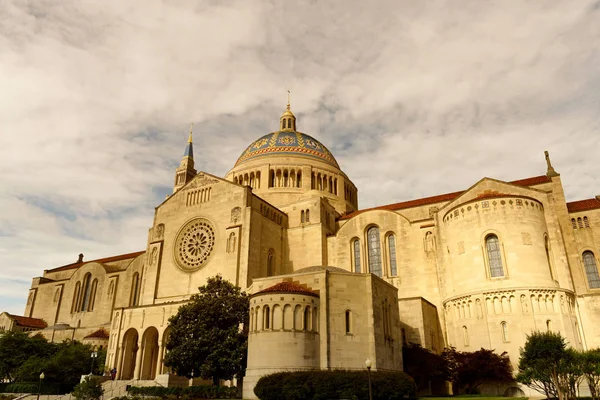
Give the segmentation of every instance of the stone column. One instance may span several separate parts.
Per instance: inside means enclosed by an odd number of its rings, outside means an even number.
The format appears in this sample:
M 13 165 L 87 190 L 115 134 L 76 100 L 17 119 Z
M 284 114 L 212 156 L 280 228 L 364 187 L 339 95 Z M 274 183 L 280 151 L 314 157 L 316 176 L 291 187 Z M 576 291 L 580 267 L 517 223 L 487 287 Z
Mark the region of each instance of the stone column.
M 115 368 L 117 369 L 117 373 L 115 379 L 116 380 L 117 380 L 121 379 L 122 373 L 122 363 L 124 355 L 125 347 L 118 347 L 117 345 L 117 359 L 116 363 L 114 367 Z
M 158 355 L 156 369 L 155 378 L 162 373 L 163 355 L 164 349 L 162 345 L 163 344 L 159 342 L 158 345 Z
M 141 371 L 142 367 L 142 358 L 143 352 L 142 341 L 138 342 L 138 350 L 136 356 L 136 361 L 133 380 L 139 380 L 140 378 Z

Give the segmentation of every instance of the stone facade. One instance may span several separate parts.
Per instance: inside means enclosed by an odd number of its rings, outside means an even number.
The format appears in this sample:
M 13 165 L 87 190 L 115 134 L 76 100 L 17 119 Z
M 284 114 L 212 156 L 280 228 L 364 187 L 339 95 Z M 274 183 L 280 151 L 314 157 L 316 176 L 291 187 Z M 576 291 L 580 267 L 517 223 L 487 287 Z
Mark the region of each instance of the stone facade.
M 167 372 L 161 362 L 169 333 L 168 319 L 210 276 L 219 275 L 252 293 L 250 345 L 246 396 L 260 375 L 280 369 L 363 368 L 365 358 L 371 358 L 375 369 L 401 369 L 401 343 L 416 342 L 437 353 L 450 344 L 460 350 L 476 350 L 482 347 L 508 352 L 515 366 L 527 334 L 534 330 L 553 330 L 561 333 L 576 348 L 600 347 L 600 281 L 597 264 L 600 253 L 600 198 L 567 203 L 560 178 L 547 160 L 547 174 L 508 183 L 486 177 L 464 191 L 362 210 L 358 209 L 358 191 L 332 155 L 318 140 L 297 131 L 294 115 L 289 109 L 281 116 L 279 131 L 259 138 L 244 151 L 235 166 L 222 178 L 194 169 L 191 137 L 174 181 L 174 193 L 156 208 L 145 251 L 86 262 L 82 261 L 48 270 L 33 281 L 24 315 L 44 319 L 50 326 L 41 332 L 51 340 L 81 339 L 103 328 L 109 333 L 107 365 L 117 368 L 118 379 L 152 379 Z M 286 282 L 301 286 L 311 293 L 274 293 L 264 290 Z M 296 309 L 310 312 L 310 324 Z

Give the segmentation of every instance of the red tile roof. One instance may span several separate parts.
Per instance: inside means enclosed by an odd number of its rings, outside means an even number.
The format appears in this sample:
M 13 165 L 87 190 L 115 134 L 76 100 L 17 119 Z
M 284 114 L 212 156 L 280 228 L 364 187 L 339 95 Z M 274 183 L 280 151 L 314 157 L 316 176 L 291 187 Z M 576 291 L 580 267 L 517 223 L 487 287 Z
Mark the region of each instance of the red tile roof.
M 93 260 L 74 263 L 48 270 L 47 272 L 58 272 L 78 268 L 87 263 L 94 262 L 103 263 L 107 263 L 119 261 L 138 257 L 140 255 L 145 253 L 145 251 L 139 251 L 137 252 L 124 254 L 105 258 Z
M 84 339 L 107 339 L 110 337 L 109 336 L 108 332 L 104 329 L 100 329 L 84 337 Z
M 377 210 L 387 210 L 392 211 L 416 207 L 443 202 L 448 202 L 454 200 L 465 192 L 463 191 L 456 192 L 439 195 L 397 203 L 360 210 L 358 210 L 340 217 L 340 220 L 350 219 L 351 218 L 366 211 Z M 551 182 L 551 179 L 544 175 L 534 177 L 508 182 L 520 186 L 531 186 Z
M 315 296 L 318 297 L 317 293 L 297 283 L 291 282 L 281 282 L 277 284 L 268 288 L 262 290 L 255 294 L 274 293 L 295 293 Z
M 593 199 L 588 199 L 577 201 L 567 203 L 567 208 L 570 213 L 595 209 L 600 209 L 600 201 L 596 198 L 591 198 Z
M 46 323 L 43 319 L 27 317 L 10 314 L 8 314 L 15 322 L 18 326 L 30 328 L 41 329 L 48 327 Z

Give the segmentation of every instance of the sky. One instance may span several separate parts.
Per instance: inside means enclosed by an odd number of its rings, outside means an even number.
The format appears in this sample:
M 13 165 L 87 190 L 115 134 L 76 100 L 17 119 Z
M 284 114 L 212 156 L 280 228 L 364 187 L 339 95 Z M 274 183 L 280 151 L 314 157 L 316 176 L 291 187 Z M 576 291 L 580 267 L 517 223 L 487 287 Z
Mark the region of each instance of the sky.
M 31 279 L 51 268 L 75 262 L 81 252 L 90 260 L 144 249 L 154 209 L 172 190 L 174 172 L 185 148 L 190 122 L 194 122 L 195 168 L 223 177 L 250 142 L 276 129 L 290 89 L 292 109 L 298 118 L 298 129 L 313 136 L 327 146 L 359 190 L 359 207 L 364 208 L 466 189 L 485 176 L 510 181 L 546 173 L 543 151 L 549 150 L 554 167 L 561 175 L 568 202 L 600 195 L 600 0 L 478 0 L 264 1 L 250 0 L 194 1 L 3 0 L 0 13 L 0 310 L 22 315 Z

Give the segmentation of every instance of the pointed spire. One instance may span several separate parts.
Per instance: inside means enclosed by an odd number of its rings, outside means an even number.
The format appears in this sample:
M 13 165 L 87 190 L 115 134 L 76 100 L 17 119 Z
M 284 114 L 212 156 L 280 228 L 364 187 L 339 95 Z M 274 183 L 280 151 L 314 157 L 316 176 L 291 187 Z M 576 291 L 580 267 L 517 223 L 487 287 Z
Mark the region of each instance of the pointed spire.
M 183 157 L 183 158 L 188 157 L 193 160 L 193 152 L 192 135 L 193 123 L 191 123 L 190 126 L 190 131 L 188 140 L 185 151 Z
M 549 177 L 553 177 L 558 176 L 560 175 L 556 172 L 551 163 L 549 153 L 550 152 L 546 151 L 544 152 L 547 165 L 547 171 L 546 175 Z

